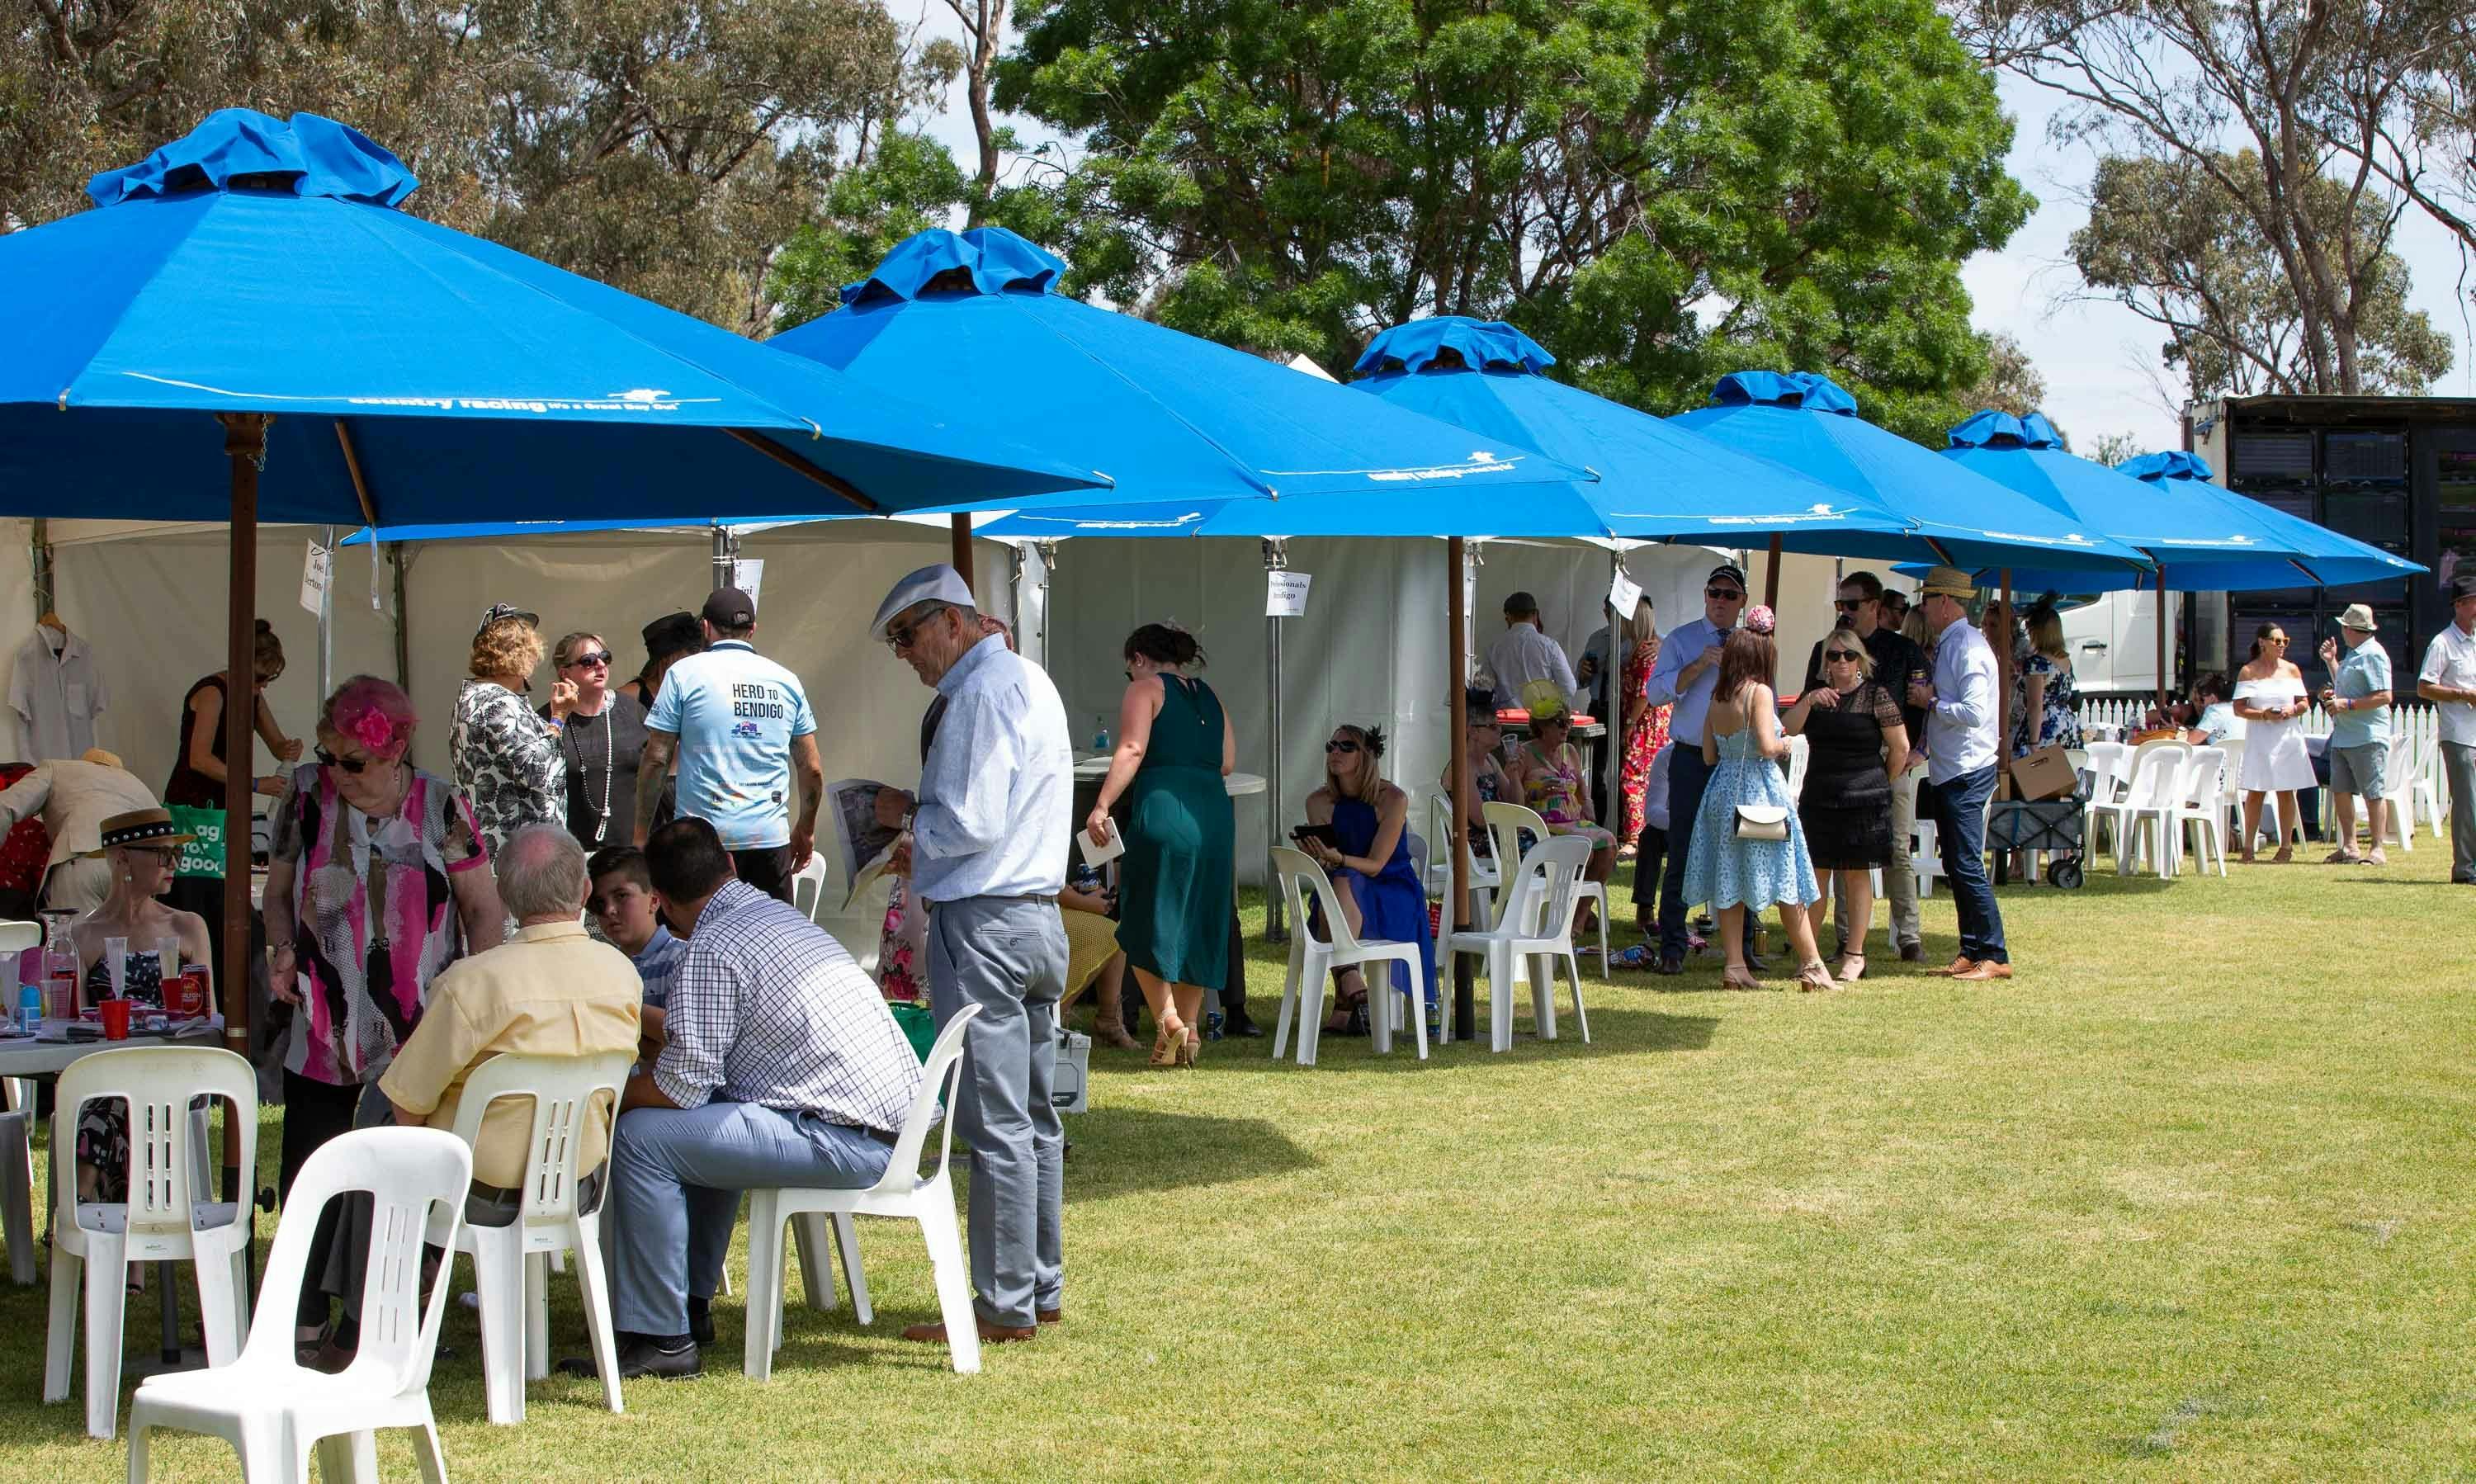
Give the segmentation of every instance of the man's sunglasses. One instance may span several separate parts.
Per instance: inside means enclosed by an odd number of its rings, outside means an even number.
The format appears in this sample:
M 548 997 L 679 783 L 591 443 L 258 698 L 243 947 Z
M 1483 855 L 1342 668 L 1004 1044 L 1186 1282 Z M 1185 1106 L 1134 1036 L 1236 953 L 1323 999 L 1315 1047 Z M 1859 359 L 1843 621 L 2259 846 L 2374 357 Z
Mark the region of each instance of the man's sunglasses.
M 1325 749 L 1327 754 L 1338 753 L 1354 754 L 1360 751 L 1360 745 L 1356 740 L 1328 740 Z
M 1728 601 L 1742 601 L 1746 595 L 1741 588 L 1719 586 L 1710 586 L 1705 589 L 1706 598 Z
M 322 765 L 338 768 L 347 774 L 358 776 L 369 766 L 371 760 L 365 757 L 340 758 L 322 746 L 314 749 L 314 755 Z
M 1857 662 L 1862 657 L 1858 652 L 1835 649 L 1825 651 L 1824 657 L 1827 661 L 1839 661 Z
M 612 655 L 606 651 L 590 651 L 576 655 L 566 662 L 569 667 L 594 667 L 609 665 L 613 659 Z
M 1862 607 L 1868 600 L 1835 600 L 1833 606 L 1837 609 L 1843 611 L 1854 611 Z

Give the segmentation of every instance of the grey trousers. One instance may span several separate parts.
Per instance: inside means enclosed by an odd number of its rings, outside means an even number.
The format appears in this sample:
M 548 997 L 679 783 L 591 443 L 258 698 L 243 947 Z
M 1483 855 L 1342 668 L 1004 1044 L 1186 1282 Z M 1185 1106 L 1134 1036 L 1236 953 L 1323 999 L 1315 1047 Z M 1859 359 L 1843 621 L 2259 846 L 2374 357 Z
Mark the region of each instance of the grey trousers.
M 1891 865 L 1884 871 L 1884 894 L 1889 903 L 1892 945 L 1895 947 L 1921 942 L 1917 884 L 1910 843 L 1917 817 L 1919 791 L 1925 774 L 1920 767 L 1892 780 L 1891 827 L 1893 853 Z M 1833 899 L 1834 922 L 1843 945 L 1863 954 L 1863 932 L 1852 933 L 1845 893 L 1835 892 Z
M 928 986 L 932 1010 L 941 1026 L 969 1003 L 982 1009 L 966 1033 L 961 1076 L 950 1114 L 969 1154 L 968 1234 L 977 1314 L 988 1324 L 1033 1327 L 1037 1311 L 1062 1306 L 1062 1125 L 1052 1101 L 1056 1007 L 1063 992 L 1069 952 L 1057 907 L 1052 900 L 980 897 L 935 903 L 928 920 Z
M 2447 784 L 2451 797 L 2451 844 L 2453 859 L 2451 878 L 2454 882 L 2476 883 L 2476 747 L 2444 741 L 2440 744 Z

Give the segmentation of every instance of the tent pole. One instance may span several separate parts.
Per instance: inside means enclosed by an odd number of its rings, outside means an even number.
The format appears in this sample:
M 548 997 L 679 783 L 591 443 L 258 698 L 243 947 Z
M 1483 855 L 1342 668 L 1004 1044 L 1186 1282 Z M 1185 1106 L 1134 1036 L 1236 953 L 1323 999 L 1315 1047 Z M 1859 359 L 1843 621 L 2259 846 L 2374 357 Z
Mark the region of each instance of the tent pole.
M 1605 677 L 1608 714 L 1598 718 L 1606 729 L 1607 761 L 1601 781 L 1604 789 L 1600 799 L 1611 832 L 1622 835 L 1622 770 L 1624 745 L 1623 727 L 1624 699 L 1622 682 L 1625 664 L 1625 636 L 1632 614 L 1619 614 L 1613 603 L 1603 605 L 1609 616 Z M 1614 589 L 1614 578 L 1624 572 L 1624 554 L 1621 551 L 1611 552 L 1611 597 Z
M 391 546 L 388 554 L 393 593 L 393 638 L 396 678 L 398 685 L 409 692 L 410 687 L 409 643 L 406 620 L 406 599 L 405 552 L 402 543 Z
M 1998 665 L 1997 713 L 1998 717 L 1997 756 L 1998 783 L 2007 771 L 2011 757 L 2012 719 L 2010 710 L 2014 660 L 2011 626 L 2013 621 L 2013 569 L 2007 566 L 2000 570 L 2001 599 L 2004 626 L 1994 644 Z
M 318 650 L 316 661 L 316 695 L 321 705 L 333 690 L 334 650 L 334 583 L 336 573 L 336 545 L 335 527 L 329 525 L 322 529 L 322 545 L 329 555 L 328 581 L 321 592 L 318 618 Z
M 1782 536 L 1776 532 L 1769 538 L 1764 604 L 1776 612 L 1782 556 Z
M 2166 638 L 2167 613 L 2167 591 L 2163 564 L 2157 574 L 2156 604 L 2156 662 L 2157 706 L 2162 716 L 2166 713 L 2167 698 L 2173 688 L 2167 665 L 2168 648 Z
M 735 581 L 734 541 L 732 533 L 727 526 L 717 523 L 711 527 L 710 552 L 711 573 L 711 588 L 716 590 L 732 585 Z
M 226 1044 L 246 1057 L 249 1044 L 248 1009 L 251 962 L 251 838 L 255 708 L 237 699 L 248 694 L 243 678 L 254 676 L 259 480 L 271 415 L 221 412 L 231 480 L 227 689 L 233 698 L 224 707 L 226 777 L 223 842 L 225 865 L 222 961 L 215 966 L 216 981 L 223 993 Z M 238 1170 L 238 1129 L 227 1120 L 223 1156 L 223 1195 L 250 1211 L 243 1180 L 255 1173 Z
M 972 530 L 970 516 L 966 513 L 957 512 L 951 516 L 950 523 L 952 534 L 952 563 L 967 587 L 973 586 L 975 582 L 972 544 Z
M 1286 942 L 1284 893 L 1273 888 L 1278 878 L 1270 865 L 1269 849 L 1276 843 L 1282 798 L 1283 684 L 1282 619 L 1267 613 L 1267 730 L 1266 778 L 1268 867 L 1266 900 L 1266 942 Z M 1287 569 L 1286 539 L 1269 536 L 1261 541 L 1265 569 L 1269 575 Z
M 1465 541 L 1458 535 L 1448 539 L 1448 562 L 1449 681 L 1444 709 L 1448 723 L 1452 826 L 1449 924 L 1455 930 L 1469 926 L 1469 888 L 1471 870 L 1465 779 L 1469 764 L 1463 697 L 1468 681 L 1468 664 Z M 1469 954 L 1450 954 L 1453 965 L 1453 1023 L 1455 1038 L 1466 1041 L 1474 1036 L 1474 971 Z

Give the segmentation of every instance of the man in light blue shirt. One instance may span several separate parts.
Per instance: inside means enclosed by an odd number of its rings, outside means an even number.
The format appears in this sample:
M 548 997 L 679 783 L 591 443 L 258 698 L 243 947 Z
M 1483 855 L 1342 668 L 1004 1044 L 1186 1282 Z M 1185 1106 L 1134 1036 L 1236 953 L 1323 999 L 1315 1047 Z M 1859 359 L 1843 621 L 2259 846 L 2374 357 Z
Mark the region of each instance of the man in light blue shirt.
M 2328 754 L 2339 844 L 2324 863 L 2387 865 L 2383 844 L 2387 814 L 2386 770 L 2390 739 L 2391 665 L 2388 654 L 2376 637 L 2376 621 L 2368 606 L 2359 603 L 2346 608 L 2338 622 L 2342 641 L 2324 640 L 2319 654 L 2335 683 L 2322 689 L 2320 701 L 2332 717 Z M 2362 797 L 2372 842 L 2369 854 L 2359 855 L 2355 847 L 2355 800 Z
M 1052 1102 L 1056 1006 L 1065 987 L 1069 950 L 1057 907 L 1072 836 L 1072 751 L 1063 705 L 1048 675 L 1010 650 L 1003 635 L 984 633 L 970 589 L 953 568 L 941 563 L 907 575 L 886 597 L 871 627 L 936 695 L 924 725 L 927 743 L 921 789 L 911 818 L 911 890 L 928 907 L 928 978 L 932 1012 L 941 1027 L 970 1004 L 980 1011 L 965 1032 L 963 1074 L 950 1107 L 955 1131 L 969 1148 L 968 1232 L 977 1325 L 982 1342 L 1025 1341 L 1062 1317 L 1062 1127 Z M 948 1342 L 944 1323 L 910 1325 L 906 1340 Z
M 731 855 L 739 879 L 786 903 L 793 901 L 792 878 L 810 857 L 824 780 L 813 715 L 797 676 L 755 652 L 755 605 L 747 593 L 726 586 L 707 598 L 702 618 L 709 648 L 678 660 L 667 673 L 646 723 L 648 737 L 638 774 L 634 845 L 643 848 L 673 756 L 680 757 L 676 813 L 708 821 Z M 800 795 L 796 818 L 789 800 L 793 771 L 797 770 Z
M 1704 617 L 1679 626 L 1665 636 L 1645 690 L 1649 705 L 1670 705 L 1671 765 L 1669 779 L 1670 831 L 1658 897 L 1659 955 L 1653 972 L 1669 976 L 1682 974 L 1688 942 L 1684 877 L 1691 837 L 1713 769 L 1701 756 L 1704 721 L 1716 684 L 1721 648 L 1746 606 L 1746 586 L 1742 568 L 1723 562 L 1706 578 Z M 1749 962 L 1754 913 L 1746 913 Z M 1647 899 L 1637 888 L 1637 906 Z
M 1998 662 L 1984 635 L 1968 620 L 1967 604 L 1976 590 L 1971 575 L 1945 565 L 1932 568 L 1922 587 L 1921 604 L 1930 631 L 1937 635 L 1932 680 L 1913 683 L 1908 701 L 1926 711 L 1927 782 L 1944 872 L 1951 886 L 1960 930 L 1959 954 L 1941 974 L 1976 982 L 2013 977 L 1999 909 L 1987 872 L 1985 854 L 1986 810 L 1998 776 Z

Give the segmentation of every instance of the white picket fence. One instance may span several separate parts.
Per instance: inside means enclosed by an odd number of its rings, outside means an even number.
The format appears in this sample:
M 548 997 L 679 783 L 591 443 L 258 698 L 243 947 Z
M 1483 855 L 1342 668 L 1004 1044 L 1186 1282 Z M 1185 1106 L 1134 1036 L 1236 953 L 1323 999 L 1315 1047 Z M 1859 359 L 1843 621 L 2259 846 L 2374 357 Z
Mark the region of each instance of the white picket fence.
M 2391 706 L 2392 741 L 2387 782 L 2392 799 L 2408 802 L 2416 811 L 2416 823 L 2439 834 L 2448 816 L 2449 795 L 2439 742 L 2439 721 L 2432 705 L 2414 702 Z M 2096 738 L 2103 728 L 2124 732 L 2138 730 L 2150 705 L 2144 699 L 2094 698 L 2082 702 L 2079 712 L 2085 733 Z M 2307 736 L 2325 736 L 2331 731 L 2331 715 L 2317 704 L 2301 723 Z

